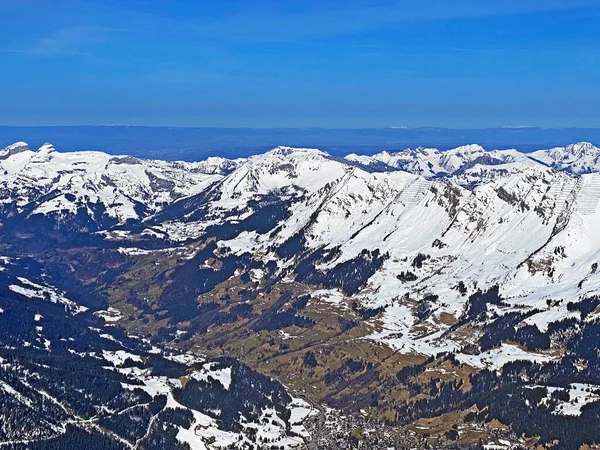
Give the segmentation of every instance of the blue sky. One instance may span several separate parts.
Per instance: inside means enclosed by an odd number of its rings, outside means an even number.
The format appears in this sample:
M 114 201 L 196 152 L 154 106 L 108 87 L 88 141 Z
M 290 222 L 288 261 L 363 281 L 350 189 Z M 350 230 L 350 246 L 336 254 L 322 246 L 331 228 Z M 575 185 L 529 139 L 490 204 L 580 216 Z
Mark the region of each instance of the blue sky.
M 476 128 L 497 126 L 600 127 L 600 0 L 398 0 L 394 1 L 320 0 L 281 1 L 125 0 L 0 0 L 0 125 L 49 125 L 116 124 L 228 127 L 354 127 L 431 126 Z

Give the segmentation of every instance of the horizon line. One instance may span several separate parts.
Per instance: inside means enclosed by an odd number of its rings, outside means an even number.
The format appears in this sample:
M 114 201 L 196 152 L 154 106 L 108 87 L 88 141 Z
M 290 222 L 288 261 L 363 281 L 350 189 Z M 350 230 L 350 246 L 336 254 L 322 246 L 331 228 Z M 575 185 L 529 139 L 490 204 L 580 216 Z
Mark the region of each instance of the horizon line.
M 544 130 L 600 130 L 600 127 L 568 126 L 556 126 L 552 127 L 542 126 L 531 126 L 527 125 L 517 126 L 511 126 L 507 125 L 501 126 L 475 127 L 455 127 L 433 126 L 394 126 L 372 127 L 332 127 L 310 126 L 260 127 L 238 126 L 196 126 L 174 125 L 147 125 L 125 124 L 82 124 L 60 125 L 8 125 L 0 124 L 0 128 L 102 128 L 152 128 L 175 129 L 195 129 L 228 130 L 395 130 L 399 131 L 414 130 L 429 130 L 433 129 L 444 130 L 527 130 L 535 129 Z

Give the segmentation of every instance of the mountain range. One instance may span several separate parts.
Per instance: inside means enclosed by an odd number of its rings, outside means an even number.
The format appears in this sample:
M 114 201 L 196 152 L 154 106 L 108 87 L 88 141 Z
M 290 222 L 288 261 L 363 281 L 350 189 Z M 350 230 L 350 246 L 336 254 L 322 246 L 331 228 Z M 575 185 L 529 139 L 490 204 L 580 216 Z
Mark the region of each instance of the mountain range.
M 318 128 L 213 128 L 187 127 L 152 127 L 117 125 L 99 126 L 0 126 L 0 148 L 19 140 L 26 140 L 34 149 L 49 141 L 62 151 L 100 150 L 113 155 L 126 154 L 140 158 L 170 160 L 198 161 L 213 156 L 232 158 L 247 157 L 264 152 L 281 144 L 297 147 L 317 147 L 334 156 L 343 156 L 352 152 L 371 155 L 384 149 L 396 150 L 408 147 L 427 146 L 445 150 L 475 142 L 489 149 L 514 147 L 525 152 L 565 145 L 580 140 L 597 143 L 600 138 L 600 128 L 545 128 L 521 126 L 474 129 L 454 129 L 435 127 L 342 128 L 338 129 Z
M 600 431 L 589 425 L 600 419 L 600 270 L 600 235 L 594 230 L 600 218 L 600 149 L 586 142 L 526 153 L 514 149 L 488 150 L 473 144 L 446 150 L 420 148 L 366 155 L 333 156 L 318 149 L 279 147 L 262 154 L 236 159 L 212 157 L 200 162 L 159 161 L 95 152 L 59 152 L 49 143 L 34 151 L 21 141 L 0 151 L 0 367 L 0 443 L 17 448 L 57 448 L 75 442 L 94 448 L 335 448 L 340 445 L 368 448 L 578 448 L 600 442 Z

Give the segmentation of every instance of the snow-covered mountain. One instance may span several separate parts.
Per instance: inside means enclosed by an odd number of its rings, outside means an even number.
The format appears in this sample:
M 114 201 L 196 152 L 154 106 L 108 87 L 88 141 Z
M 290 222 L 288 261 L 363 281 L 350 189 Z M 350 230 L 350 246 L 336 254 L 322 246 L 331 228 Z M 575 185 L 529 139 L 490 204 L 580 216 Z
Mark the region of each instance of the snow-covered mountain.
M 432 286 L 445 293 L 431 306 L 425 325 L 408 310 L 403 313 L 401 323 L 408 333 L 412 327 L 438 329 L 437 319 L 449 315 L 458 320 L 469 298 L 452 288 L 461 280 L 467 287 L 467 293 L 499 284 L 501 296 L 546 311 L 545 301 L 556 289 L 577 298 L 598 294 L 600 280 L 590 267 L 599 256 L 591 229 L 597 216 L 600 176 L 594 173 L 573 177 L 573 162 L 563 172 L 547 166 L 549 159 L 567 161 L 593 154 L 595 146 L 579 144 L 530 156 L 511 150 L 488 152 L 477 144 L 443 152 L 433 149 L 409 150 L 395 154 L 382 153 L 368 159 L 351 156 L 349 162 L 331 157 L 320 150 L 280 147 L 266 153 L 234 162 L 216 158 L 201 163 L 170 163 L 109 156 L 98 152 L 58 153 L 49 143 L 34 153 L 20 142 L 0 152 L 2 202 L 17 212 L 27 211 L 30 216 L 56 214 L 64 221 L 84 209 L 92 216 L 91 205 L 102 205 L 107 216 L 115 219 L 105 231 L 128 220 L 143 220 L 144 232 L 173 242 L 200 239 L 220 224 L 234 224 L 236 229 L 217 242 L 219 247 L 235 254 L 250 254 L 264 263 L 275 261 L 283 272 L 297 264 L 297 254 L 282 259 L 280 249 L 298 239 L 304 252 L 332 251 L 326 262 L 314 264 L 317 272 L 333 271 L 369 250 L 386 256 L 354 294 L 370 307 L 390 306 L 408 291 L 418 300 L 432 293 Z M 390 171 L 369 171 L 370 160 L 386 163 Z M 161 214 L 187 204 L 186 211 L 163 220 Z M 415 271 L 415 280 L 398 282 L 396 275 Z M 413 265 L 418 255 L 426 255 L 422 264 Z
M 423 176 L 429 178 L 451 175 L 477 165 L 489 166 L 513 163 L 529 164 L 528 156 L 515 150 L 496 150 L 488 151 L 479 145 L 473 144 L 459 147 L 444 152 L 434 148 L 425 148 L 409 149 L 398 152 L 382 152 L 369 157 L 350 155 L 346 158 L 353 161 L 358 161 L 366 165 L 373 165 L 378 162 L 394 168 Z
M 59 264 L 87 290 L 106 296 L 110 305 L 128 314 L 122 323 L 183 346 L 199 346 L 209 351 L 233 352 L 256 368 L 285 379 L 302 398 L 323 400 L 342 409 L 384 403 L 382 420 L 396 420 L 408 410 L 444 413 L 442 406 L 428 400 L 455 388 L 449 398 L 486 393 L 525 370 L 529 389 L 545 390 L 536 405 L 553 416 L 593 414 L 583 407 L 574 411 L 555 389 L 594 404 L 596 396 L 583 394 L 600 386 L 595 374 L 600 365 L 593 336 L 600 320 L 600 236 L 595 227 L 600 218 L 600 167 L 596 162 L 598 148 L 584 143 L 526 154 L 513 150 L 487 150 L 475 144 L 446 151 L 422 148 L 393 153 L 335 158 L 319 150 L 282 147 L 245 159 L 231 161 L 215 157 L 200 163 L 171 163 L 110 156 L 99 152 L 58 153 L 48 143 L 35 153 L 19 142 L 0 152 L 1 241 L 9 251 L 36 254 L 47 264 Z M 407 394 L 382 394 L 374 402 L 371 383 L 384 383 L 394 393 L 399 383 L 413 393 L 427 385 L 433 394 L 418 397 L 421 404 Z M 348 388 L 368 392 L 363 403 L 347 400 Z M 382 373 L 390 357 L 400 361 L 391 379 Z M 518 397 L 531 404 L 530 390 L 496 400 Z M 401 373 L 406 361 L 417 361 L 409 375 Z M 433 389 L 426 372 L 442 380 Z M 91 257 L 89 247 L 103 249 Z M 475 386 L 469 391 L 455 380 Z M 77 240 L 65 231 L 77 229 Z M 491 404 L 476 411 L 492 411 Z M 278 440 L 289 436 L 281 431 Z
M 562 170 L 577 174 L 591 173 L 600 171 L 600 149 L 588 142 L 581 142 L 562 147 L 558 147 L 547 150 L 540 150 L 532 153 L 528 156 L 558 170 Z
M 524 163 L 515 162 L 514 151 L 504 164 L 496 159 L 491 166 L 478 162 L 458 175 L 430 180 L 404 171 L 370 172 L 332 160 L 322 153 L 302 151 L 289 152 L 283 164 L 277 152 L 253 159 L 220 183 L 218 199 L 207 204 L 206 215 L 209 224 L 247 219 L 262 212 L 261 205 L 252 206 L 243 201 L 272 192 L 286 192 L 277 208 L 281 213 L 268 232 L 241 226 L 238 231 L 217 242 L 222 254 L 249 255 L 265 263 L 276 262 L 283 273 L 291 273 L 306 254 L 323 252 L 311 269 L 325 279 L 338 273 L 351 261 L 364 261 L 365 252 L 377 252 L 381 257 L 371 270 L 353 274 L 347 285 L 343 275 L 329 286 L 371 308 L 384 308 L 382 331 L 373 337 L 399 348 L 434 353 L 458 345 L 452 336 L 444 340 L 440 334 L 451 327 L 441 319 L 458 321 L 467 309 L 469 296 L 479 290 L 498 285 L 506 306 L 495 311 L 503 314 L 518 308 L 524 312 L 538 312 L 528 320 L 543 331 L 551 320 L 559 320 L 575 315 L 564 306 L 547 305 L 547 299 L 576 301 L 600 294 L 600 274 L 593 270 L 594 261 L 600 261 L 598 238 L 591 231 L 599 217 L 600 175 L 591 174 L 576 178 L 524 158 Z M 179 219 L 155 226 L 168 236 L 173 228 L 184 232 L 188 226 L 192 234 L 184 237 L 201 238 L 206 230 L 201 221 L 191 223 Z M 418 306 L 433 294 L 437 299 L 428 303 L 426 318 L 418 318 Z M 282 259 L 282 252 L 291 242 L 301 242 L 301 246 L 287 259 Z M 471 189 L 463 187 L 478 178 L 484 182 Z M 410 274 L 403 280 L 398 280 L 398 274 Z M 466 286 L 462 292 L 455 287 L 460 283 Z M 347 288 L 358 279 L 358 288 Z M 464 149 L 451 155 L 464 155 Z M 410 296 L 409 304 L 400 300 Z
M 139 219 L 157 211 L 177 199 L 200 192 L 213 182 L 236 166 L 239 162 L 215 158 L 198 163 L 188 163 L 141 160 L 136 158 L 112 156 L 99 152 L 58 153 L 51 144 L 46 144 L 36 151 L 31 151 L 25 143 L 19 142 L 0 151 L 0 203 L 14 213 L 26 212 L 31 215 L 42 214 L 74 214 L 83 211 L 93 217 L 99 212 L 119 224 L 129 219 Z
M 446 333 L 467 311 L 470 294 L 497 286 L 504 303 L 493 314 L 505 314 L 516 309 L 534 315 L 527 320 L 544 332 L 550 322 L 577 316 L 558 300 L 579 301 L 600 294 L 600 273 L 592 269 L 600 257 L 593 225 L 599 217 L 600 174 L 589 174 L 579 177 L 546 166 L 514 150 L 487 152 L 479 146 L 468 146 L 445 152 L 418 149 L 381 162 L 405 169 L 371 173 L 365 160 L 346 163 L 317 150 L 281 148 L 251 158 L 211 187 L 211 198 L 202 194 L 202 217 L 186 214 L 167 221 L 152 222 L 146 230 L 176 242 L 207 237 L 216 230 L 219 255 L 248 255 L 264 264 L 277 263 L 279 273 L 304 281 L 296 269 L 306 255 L 318 255 L 310 268 L 317 285 L 330 287 L 341 302 L 357 299 L 365 308 L 382 308 L 381 330 L 371 337 L 405 351 L 432 353 L 465 345 Z M 422 162 L 427 157 L 432 179 L 421 176 L 422 170 L 398 161 Z M 364 273 L 356 272 L 346 281 L 343 271 L 349 264 L 360 263 L 369 267 Z M 233 224 L 234 229 L 221 235 L 217 224 Z M 433 296 L 437 300 L 427 300 L 427 314 L 420 313 L 424 300 Z M 290 255 L 285 252 L 292 243 L 296 246 Z M 455 289 L 459 283 L 465 286 L 462 290 Z

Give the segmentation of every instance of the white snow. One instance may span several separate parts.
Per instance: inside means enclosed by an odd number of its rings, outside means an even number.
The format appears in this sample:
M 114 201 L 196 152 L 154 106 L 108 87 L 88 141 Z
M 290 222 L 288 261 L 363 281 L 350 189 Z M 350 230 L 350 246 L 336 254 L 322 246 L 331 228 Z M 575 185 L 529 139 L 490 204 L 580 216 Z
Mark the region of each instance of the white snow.
M 18 401 L 28 406 L 28 407 L 32 407 L 32 405 L 31 401 L 16 390 L 11 386 L 5 382 L 1 380 L 0 381 L 0 390 L 6 393 L 6 394 L 14 396 Z
M 122 350 L 113 351 L 103 350 L 103 357 L 112 364 L 117 367 L 123 365 L 126 360 L 130 359 L 137 362 L 143 362 L 142 358 L 138 355 L 133 354 L 126 351 Z
M 224 389 L 229 390 L 231 383 L 231 369 L 230 367 L 219 369 L 213 369 L 215 363 L 211 362 L 205 364 L 201 370 L 194 371 L 190 376 L 190 377 L 199 381 L 206 381 L 210 379 L 216 380 L 222 385 Z
M 186 365 L 190 365 L 202 362 L 206 359 L 202 356 L 189 353 L 185 353 L 183 354 L 178 354 L 174 355 L 164 354 L 163 356 L 167 359 Z
M 500 370 L 506 363 L 522 360 L 543 363 L 551 361 L 552 357 L 544 354 L 526 351 L 515 345 L 502 343 L 500 347 L 489 350 L 478 355 L 457 354 L 456 359 L 460 362 L 479 369 L 483 369 Z
M 334 305 L 342 307 L 346 307 L 347 299 L 341 291 L 337 289 L 317 289 L 310 293 L 311 297 L 310 302 L 314 302 L 317 298 L 320 301 Z
M 590 384 L 578 383 L 571 383 L 566 389 L 569 395 L 569 400 L 565 401 L 559 400 L 558 403 L 553 411 L 553 414 L 567 416 L 579 416 L 583 407 L 588 404 L 600 401 L 600 386 Z M 542 399 L 541 404 L 548 406 L 551 399 L 551 395 L 556 391 L 561 391 L 565 389 L 553 386 L 537 386 L 532 386 L 529 388 L 535 388 L 542 387 L 546 389 L 548 394 L 546 398 Z
M 88 310 L 88 308 L 80 305 L 73 301 L 67 298 L 60 292 L 54 288 L 40 285 L 22 277 L 17 278 L 22 285 L 9 285 L 9 289 L 14 292 L 31 299 L 47 300 L 53 303 L 63 304 L 71 313 L 76 314 L 84 312 Z
M 116 322 L 120 320 L 123 316 L 121 312 L 115 308 L 111 307 L 110 307 L 106 310 L 102 310 L 94 312 L 94 315 L 102 318 L 105 322 L 110 323 Z

